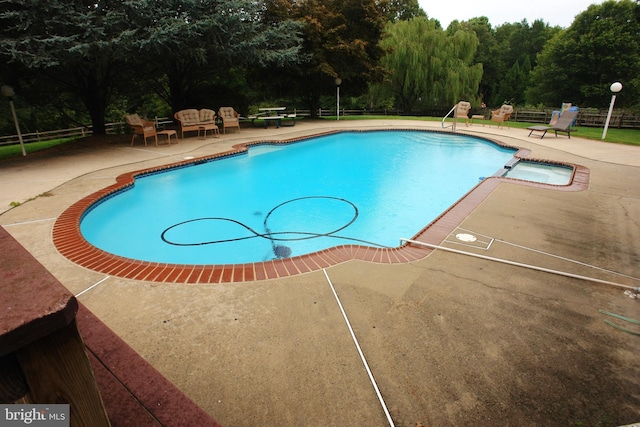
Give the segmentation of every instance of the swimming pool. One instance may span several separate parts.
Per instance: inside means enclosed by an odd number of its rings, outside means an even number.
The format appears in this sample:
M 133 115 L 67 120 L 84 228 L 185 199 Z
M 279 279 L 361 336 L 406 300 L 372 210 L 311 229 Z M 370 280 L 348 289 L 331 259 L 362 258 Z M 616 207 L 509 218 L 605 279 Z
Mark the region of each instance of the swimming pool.
M 308 139 L 292 144 L 263 144 L 250 147 L 248 153 L 181 167 L 137 177 L 134 185 L 113 194 L 92 205 L 83 216 L 80 226 L 84 238 L 95 247 L 119 256 L 143 261 L 197 265 L 252 263 L 300 255 L 344 244 L 353 244 L 377 247 L 398 247 L 400 237 L 413 236 L 476 185 L 480 177 L 492 175 L 509 161 L 517 150 L 477 138 L 447 133 L 390 130 L 373 132 L 344 132 Z

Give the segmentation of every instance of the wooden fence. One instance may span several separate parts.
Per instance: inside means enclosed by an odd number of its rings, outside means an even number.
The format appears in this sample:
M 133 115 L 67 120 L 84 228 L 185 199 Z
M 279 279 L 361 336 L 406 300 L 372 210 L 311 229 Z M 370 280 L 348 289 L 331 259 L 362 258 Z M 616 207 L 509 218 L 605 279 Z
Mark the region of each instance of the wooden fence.
M 31 133 L 22 133 L 24 143 L 71 137 L 84 137 L 92 134 L 91 126 L 73 128 L 49 131 L 38 131 Z M 511 121 L 535 123 L 549 123 L 553 110 L 537 110 L 515 109 L 511 117 Z M 589 109 L 579 110 L 577 121 L 577 126 L 598 127 L 604 127 L 608 110 Z M 609 127 L 614 128 L 621 128 L 640 129 L 640 114 L 633 112 L 618 110 L 613 113 Z M 403 111 L 395 109 L 391 110 L 356 109 L 340 109 L 340 116 L 369 115 L 385 115 L 400 116 L 404 115 Z M 119 134 L 128 133 L 129 129 L 125 122 L 117 122 L 105 124 L 107 134 Z M 19 143 L 18 135 L 0 136 L 0 145 L 10 145 Z M 167 117 L 156 117 L 156 121 L 159 127 L 173 127 L 173 121 Z M 443 117 L 450 107 L 445 110 L 435 109 L 418 115 L 437 117 Z M 336 108 L 332 109 L 320 109 L 318 113 L 319 117 L 336 116 Z M 489 118 L 491 114 L 490 109 L 473 109 L 471 114 L 482 114 Z M 296 112 L 299 117 L 310 115 L 309 110 L 297 109 Z
M 604 127 L 608 111 L 595 109 L 579 110 L 576 125 L 590 127 Z M 640 129 L 640 115 L 636 113 L 621 111 L 613 112 L 609 126 L 613 128 L 621 128 Z M 552 114 L 552 110 L 542 111 L 520 110 L 516 109 L 511 117 L 511 121 L 521 122 L 544 123 L 549 123 Z

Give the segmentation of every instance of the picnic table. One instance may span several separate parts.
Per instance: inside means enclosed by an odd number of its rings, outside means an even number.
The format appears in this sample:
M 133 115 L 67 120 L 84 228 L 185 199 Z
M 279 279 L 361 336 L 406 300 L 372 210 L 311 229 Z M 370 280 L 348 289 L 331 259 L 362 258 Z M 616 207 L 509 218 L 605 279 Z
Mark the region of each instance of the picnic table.
M 277 129 L 281 126 L 295 126 L 296 113 L 285 113 L 287 107 L 264 107 L 259 109 L 259 113 L 248 117 L 252 122 L 255 127 L 255 120 L 264 120 L 264 128 L 267 128 L 270 122 L 275 122 Z M 288 125 L 283 125 L 281 120 L 286 118 L 292 118 L 292 124 Z

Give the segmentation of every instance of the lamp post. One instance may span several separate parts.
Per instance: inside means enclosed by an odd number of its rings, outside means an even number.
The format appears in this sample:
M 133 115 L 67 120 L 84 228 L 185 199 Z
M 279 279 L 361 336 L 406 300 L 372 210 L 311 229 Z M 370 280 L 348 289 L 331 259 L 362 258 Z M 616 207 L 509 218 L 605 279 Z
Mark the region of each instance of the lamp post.
M 342 81 L 338 76 L 335 80 L 335 82 L 337 89 L 337 120 L 339 120 L 339 115 L 340 115 L 339 111 L 340 105 L 340 86 L 342 82 Z
M 14 90 L 11 86 L 5 85 L 0 88 L 2 95 L 8 98 L 15 126 L 21 147 L 23 156 L 26 156 L 26 153 L 22 137 L 13 102 L 13 97 L 15 94 Z
M 612 114 L 613 109 L 616 98 L 616 94 L 621 91 L 623 86 L 620 82 L 614 82 L 610 87 L 610 91 L 612 92 L 612 96 L 608 113 L 605 124 L 604 129 L 602 136 L 602 140 L 604 140 L 606 136 L 608 128 Z

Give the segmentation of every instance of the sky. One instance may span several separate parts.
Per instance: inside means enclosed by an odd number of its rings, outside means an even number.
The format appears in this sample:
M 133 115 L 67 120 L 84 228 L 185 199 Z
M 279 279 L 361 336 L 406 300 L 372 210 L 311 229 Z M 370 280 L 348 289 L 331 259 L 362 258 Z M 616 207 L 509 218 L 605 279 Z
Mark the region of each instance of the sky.
M 570 26 L 576 16 L 587 9 L 590 4 L 601 4 L 602 0 L 481 0 L 455 0 L 451 2 L 440 0 L 418 0 L 421 7 L 427 14 L 429 18 L 438 19 L 445 30 L 452 20 L 464 21 L 475 17 L 484 16 L 488 17 L 490 25 L 494 28 L 505 23 L 513 23 L 526 19 L 530 24 L 537 19 L 541 19 L 552 26 L 560 26 L 564 28 Z

